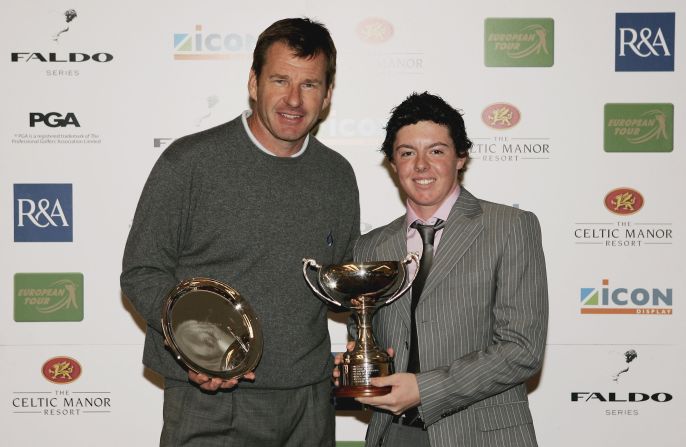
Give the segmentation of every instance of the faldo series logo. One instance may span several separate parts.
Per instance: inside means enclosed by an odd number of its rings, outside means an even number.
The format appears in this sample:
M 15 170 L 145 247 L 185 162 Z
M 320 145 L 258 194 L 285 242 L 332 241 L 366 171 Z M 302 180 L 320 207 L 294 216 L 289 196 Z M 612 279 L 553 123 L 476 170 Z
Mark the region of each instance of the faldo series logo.
M 73 321 L 82 321 L 84 316 L 84 282 L 82 273 L 15 273 L 14 278 L 14 320 L 18 322 Z
M 602 279 L 600 287 L 581 287 L 580 292 L 580 314 L 650 315 L 672 315 L 673 297 L 673 288 L 665 288 L 627 287 L 623 285 L 619 287 L 611 286 L 609 279 Z
M 14 184 L 14 242 L 73 242 L 72 201 L 72 184 Z
M 648 215 L 641 219 L 636 219 L 637 215 L 643 216 L 644 212 L 638 213 L 645 207 L 646 199 L 638 190 L 628 187 L 620 187 L 607 192 L 602 199 L 605 211 L 614 218 L 602 217 L 597 217 L 574 223 L 572 231 L 574 243 L 580 245 L 592 245 L 617 248 L 628 247 L 638 248 L 650 245 L 672 245 L 674 237 L 672 223 L 667 221 L 659 222 L 661 220 Z
M 615 45 L 615 71 L 674 71 L 675 12 L 665 12 L 663 13 L 616 13 Z
M 612 352 L 606 354 L 607 363 L 599 362 L 597 363 L 610 369 L 604 372 L 609 379 L 607 383 L 613 387 L 599 387 L 595 389 L 571 391 L 569 399 L 572 405 L 599 409 L 604 412 L 605 416 L 639 416 L 641 411 L 649 407 L 654 408 L 661 407 L 674 399 L 674 395 L 660 388 L 656 389 L 637 388 L 635 384 L 640 381 L 650 384 L 655 384 L 654 376 L 647 376 L 645 381 L 637 377 L 624 384 L 628 375 L 632 375 L 632 370 L 640 361 L 638 352 L 634 349 L 628 349 L 622 353 Z
M 488 129 L 495 131 L 491 136 L 477 136 L 472 138 L 474 144 L 470 150 L 470 159 L 491 162 L 515 162 L 533 160 L 550 159 L 552 150 L 550 138 L 546 136 L 531 136 L 521 137 L 512 130 L 522 119 L 522 114 L 517 106 L 504 102 L 497 102 L 486 107 L 481 114 L 481 120 Z
M 74 40 L 85 42 L 88 37 L 81 34 L 77 25 L 82 19 L 75 9 L 67 9 L 60 13 L 50 13 L 48 18 L 44 21 L 40 20 L 33 21 L 35 27 L 42 27 L 35 32 L 46 36 L 44 48 L 23 49 L 10 52 L 10 62 L 17 65 L 32 66 L 38 66 L 44 69 L 47 76 L 79 76 L 83 67 L 95 64 L 105 64 L 114 60 L 114 55 L 105 50 L 83 51 L 73 44 Z M 65 36 L 69 36 L 70 43 L 64 44 Z M 73 48 L 63 48 L 69 45 Z
M 485 55 L 485 66 L 490 67 L 552 67 L 554 59 L 554 21 L 550 18 L 486 18 L 484 27 L 485 31 L 484 43 Z
M 425 73 L 425 55 L 423 49 L 414 50 L 405 44 L 401 46 L 396 43 L 397 31 L 392 22 L 384 18 L 376 17 L 371 17 L 358 22 L 355 26 L 354 32 L 361 44 L 360 50 L 355 52 L 356 56 L 360 58 L 359 65 L 382 73 L 396 75 L 415 75 Z
M 674 120 L 674 105 L 667 103 L 645 103 L 641 104 L 621 103 L 613 104 L 607 103 L 604 109 L 604 151 L 609 152 L 671 152 L 673 148 Z
M 186 32 L 174 33 L 173 38 L 174 60 L 227 60 L 237 58 L 245 58 L 250 57 L 257 41 L 254 35 L 243 33 L 227 33 L 207 32 L 203 30 L 203 26 L 199 24 L 195 26 L 194 32 Z
M 92 414 L 112 413 L 112 397 L 110 392 L 84 390 L 75 388 L 84 371 L 80 362 L 69 356 L 58 356 L 45 361 L 38 373 L 51 385 L 56 385 L 57 389 L 50 390 L 13 391 L 10 404 L 13 413 L 32 414 L 44 416 L 80 416 Z

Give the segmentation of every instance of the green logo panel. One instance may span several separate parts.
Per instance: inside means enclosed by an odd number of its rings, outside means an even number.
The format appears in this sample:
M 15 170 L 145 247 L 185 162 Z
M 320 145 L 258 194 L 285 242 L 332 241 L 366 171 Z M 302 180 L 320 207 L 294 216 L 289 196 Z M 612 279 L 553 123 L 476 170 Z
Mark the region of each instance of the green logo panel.
M 84 286 L 83 273 L 15 273 L 14 278 L 14 320 L 18 322 L 46 322 L 69 321 L 83 321 Z
M 550 18 L 486 18 L 485 23 L 485 65 L 489 67 L 552 67 L 554 60 L 554 20 Z
M 604 109 L 604 152 L 673 152 L 674 105 L 667 103 L 607 103 Z

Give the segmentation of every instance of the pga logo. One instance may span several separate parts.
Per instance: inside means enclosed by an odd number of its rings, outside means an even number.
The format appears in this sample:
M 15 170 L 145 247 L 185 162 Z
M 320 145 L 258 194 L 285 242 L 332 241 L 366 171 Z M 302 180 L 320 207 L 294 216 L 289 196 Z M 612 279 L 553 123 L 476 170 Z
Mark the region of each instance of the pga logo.
M 674 71 L 675 12 L 668 13 L 616 13 L 615 50 L 615 71 Z
M 73 242 L 72 201 L 72 184 L 14 184 L 14 242 Z
M 67 113 L 63 118 L 62 114 L 55 112 L 50 112 L 46 114 L 35 112 L 31 112 L 29 115 L 29 126 L 34 128 L 37 123 L 41 123 L 51 128 L 72 126 L 77 127 L 81 127 L 74 113 Z

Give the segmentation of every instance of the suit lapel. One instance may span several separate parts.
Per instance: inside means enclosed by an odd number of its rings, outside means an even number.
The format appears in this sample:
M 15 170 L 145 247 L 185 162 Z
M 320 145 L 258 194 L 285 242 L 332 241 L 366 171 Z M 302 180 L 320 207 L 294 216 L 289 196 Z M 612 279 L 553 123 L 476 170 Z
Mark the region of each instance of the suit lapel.
M 452 268 L 463 256 L 467 250 L 474 242 L 483 230 L 483 223 L 478 217 L 483 213 L 477 199 L 462 187 L 459 196 L 450 213 L 443 231 L 439 245 L 437 249 L 433 265 L 426 282 L 420 298 L 420 304 L 444 278 Z
M 407 254 L 406 229 L 406 216 L 404 215 L 390 223 L 386 228 L 384 237 L 377 246 L 374 252 L 377 260 L 382 260 L 399 261 L 405 258 Z M 405 293 L 405 296 L 399 298 L 388 306 L 387 312 L 397 312 L 404 323 L 409 329 L 410 321 L 410 293 Z

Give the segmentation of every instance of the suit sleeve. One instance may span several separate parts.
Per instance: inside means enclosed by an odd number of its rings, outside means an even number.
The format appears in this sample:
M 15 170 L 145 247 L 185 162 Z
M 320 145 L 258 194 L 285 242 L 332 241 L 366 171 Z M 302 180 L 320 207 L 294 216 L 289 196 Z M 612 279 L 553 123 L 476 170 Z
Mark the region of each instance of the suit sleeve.
M 493 335 L 491 344 L 482 349 L 470 353 L 454 361 L 448 366 L 417 374 L 421 400 L 420 410 L 423 419 L 428 426 L 448 415 L 464 409 L 474 403 L 499 393 L 524 382 L 540 369 L 546 341 L 548 310 L 548 297 L 545 264 L 542 247 L 540 226 L 536 217 L 531 212 L 524 212 L 515 217 L 504 245 L 502 256 L 495 273 L 496 281 L 492 307 L 493 322 Z

